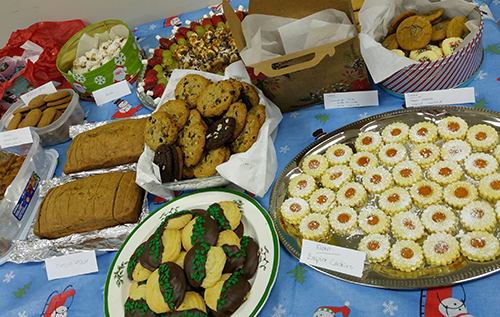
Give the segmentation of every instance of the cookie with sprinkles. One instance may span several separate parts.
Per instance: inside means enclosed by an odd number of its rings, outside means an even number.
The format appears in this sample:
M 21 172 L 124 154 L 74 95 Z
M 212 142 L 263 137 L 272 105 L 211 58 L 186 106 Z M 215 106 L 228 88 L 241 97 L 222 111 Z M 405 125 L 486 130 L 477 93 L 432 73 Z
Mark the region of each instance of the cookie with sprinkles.
M 197 243 L 188 251 L 184 260 L 184 269 L 189 283 L 192 287 L 197 288 L 201 287 L 206 288 L 210 287 L 216 284 L 222 275 L 226 260 L 226 255 L 221 247 L 214 246 L 210 246 L 205 243 Z
M 240 243 L 241 245 L 241 249 L 244 255 L 243 275 L 248 279 L 251 279 L 255 274 L 257 270 L 260 260 L 259 256 L 260 252 L 259 245 L 252 237 L 248 236 L 243 236 Z
M 139 260 L 140 257 L 144 249 L 146 242 L 144 242 L 139 245 L 131 256 L 128 262 L 127 269 L 127 275 L 130 280 L 137 281 L 146 281 L 149 276 L 153 272 L 143 267 Z
M 164 313 L 175 309 L 179 307 L 183 301 L 187 287 L 187 281 L 183 269 L 178 265 L 173 262 L 167 262 L 161 264 L 159 268 L 152 273 L 146 284 L 146 302 L 151 309 L 157 313 Z
M 220 201 L 209 206 L 208 210 L 213 219 L 218 223 L 218 227 L 219 231 L 228 230 L 235 230 L 239 226 L 242 216 L 240 211 L 237 205 L 232 201 Z
M 210 246 L 216 245 L 219 233 L 218 224 L 210 215 L 201 215 L 195 217 L 183 228 L 182 233 L 182 245 L 186 251 L 190 251 L 191 247 L 198 243 L 204 243 Z
M 204 295 L 205 301 L 209 309 L 213 311 L 218 315 L 220 314 L 231 313 L 240 307 L 243 302 L 245 302 L 249 294 L 251 286 L 247 279 L 242 274 L 242 270 L 229 274 L 224 274 L 218 282 L 213 286 L 206 289 Z
M 165 314 L 166 317 L 208 317 L 208 311 L 204 300 L 201 295 L 194 291 L 186 291 L 184 298 L 184 300 L 177 310 Z
M 144 284 L 139 286 L 134 290 L 130 293 L 124 305 L 125 317 L 153 317 L 157 314 L 151 310 L 144 298 L 146 297 L 145 293 L 146 285 Z

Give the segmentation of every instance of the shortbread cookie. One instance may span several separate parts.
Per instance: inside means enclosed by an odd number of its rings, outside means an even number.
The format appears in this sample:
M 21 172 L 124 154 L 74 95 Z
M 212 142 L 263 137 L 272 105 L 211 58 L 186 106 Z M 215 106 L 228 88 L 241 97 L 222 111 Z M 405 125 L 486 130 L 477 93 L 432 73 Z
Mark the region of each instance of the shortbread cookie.
M 178 132 L 176 125 L 169 114 L 165 112 L 159 111 L 158 112 L 152 113 L 146 122 L 145 130 L 144 135 L 145 141 L 149 147 L 155 151 L 159 145 L 164 143 L 169 144 L 174 144 L 177 138 Z
M 452 54 L 457 51 L 459 46 L 463 40 L 461 38 L 457 37 L 451 37 L 444 39 L 441 44 L 443 52 L 445 56 L 448 56 Z
M 198 98 L 203 90 L 210 84 L 210 80 L 200 75 L 194 74 L 188 74 L 180 80 L 176 86 L 175 91 L 175 98 L 183 100 L 187 103 L 190 109 L 196 108 Z

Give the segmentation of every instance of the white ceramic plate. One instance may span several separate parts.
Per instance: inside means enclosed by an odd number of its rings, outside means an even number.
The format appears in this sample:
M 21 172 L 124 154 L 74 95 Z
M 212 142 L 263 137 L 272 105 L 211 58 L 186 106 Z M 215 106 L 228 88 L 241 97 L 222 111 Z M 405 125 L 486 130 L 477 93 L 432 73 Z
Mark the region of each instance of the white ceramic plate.
M 232 316 L 237 317 L 245 317 L 256 316 L 266 302 L 277 275 L 279 260 L 279 244 L 277 234 L 272 221 L 267 211 L 260 206 L 257 202 L 248 196 L 239 192 L 227 189 L 207 189 L 184 195 L 176 198 L 154 212 L 131 233 L 117 253 L 108 273 L 105 287 L 104 300 L 105 298 L 104 308 L 106 316 L 124 316 L 124 304 L 128 296 L 129 288 L 133 282 L 126 277 L 126 267 L 130 257 L 138 246 L 150 236 L 166 216 L 177 211 L 201 208 L 207 209 L 212 203 L 223 201 L 233 201 L 239 206 L 243 216 L 241 220 L 244 226 L 244 234 L 250 236 L 258 243 L 260 248 L 259 265 L 256 273 L 250 281 L 252 287 L 249 297 Z

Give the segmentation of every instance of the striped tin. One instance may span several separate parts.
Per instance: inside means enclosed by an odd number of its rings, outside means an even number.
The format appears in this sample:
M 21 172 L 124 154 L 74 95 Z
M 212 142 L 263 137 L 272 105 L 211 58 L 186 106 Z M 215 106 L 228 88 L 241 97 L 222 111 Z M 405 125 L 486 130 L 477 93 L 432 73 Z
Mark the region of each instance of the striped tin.
M 403 98 L 405 93 L 412 92 L 440 90 L 455 88 L 466 85 L 476 76 L 483 61 L 484 55 L 484 50 L 482 44 L 482 36 L 484 28 L 484 22 L 481 13 L 476 9 L 480 17 L 480 26 L 477 33 L 469 43 L 457 52 L 444 58 L 434 61 L 413 64 L 402 69 L 380 82 L 381 87 L 391 94 Z

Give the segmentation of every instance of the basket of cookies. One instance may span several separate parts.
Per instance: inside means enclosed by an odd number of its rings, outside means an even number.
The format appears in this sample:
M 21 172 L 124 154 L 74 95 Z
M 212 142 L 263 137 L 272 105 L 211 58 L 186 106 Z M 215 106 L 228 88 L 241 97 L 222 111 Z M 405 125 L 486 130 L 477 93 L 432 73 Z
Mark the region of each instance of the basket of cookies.
M 150 192 L 166 198 L 171 194 L 170 190 L 190 190 L 221 186 L 232 182 L 258 195 L 264 195 L 274 179 L 277 168 L 276 154 L 270 136 L 281 120 L 282 114 L 278 107 L 264 97 L 261 91 L 251 84 L 242 62 L 240 61 L 227 68 L 225 76 L 199 71 L 175 69 L 172 74 L 158 107 L 148 119 L 144 131 L 145 149 L 138 162 L 138 184 Z
M 93 101 L 92 92 L 123 80 L 134 82 L 137 78 L 142 66 L 140 50 L 127 24 L 119 20 L 105 20 L 93 24 L 80 31 L 68 40 L 61 49 L 57 57 L 56 64 L 59 70 L 79 94 L 81 99 Z
M 483 61 L 484 51 L 482 46 L 483 18 L 476 5 L 472 2 L 458 1 L 437 2 L 431 3 L 427 1 L 394 1 L 386 0 L 380 1 L 366 0 L 359 13 L 361 28 L 360 40 L 363 56 L 375 83 L 379 83 L 383 89 L 394 95 L 401 97 L 406 93 L 412 92 L 450 89 L 466 85 L 475 77 Z
M 58 144 L 69 140 L 69 126 L 83 122 L 85 115 L 84 111 L 80 104 L 78 95 L 71 89 L 63 89 L 53 93 L 40 94 L 31 99 L 27 105 L 21 100 L 12 105 L 0 120 L 0 132 L 13 130 L 26 127 L 33 127 L 35 132 L 39 135 L 42 146 L 46 146 Z

